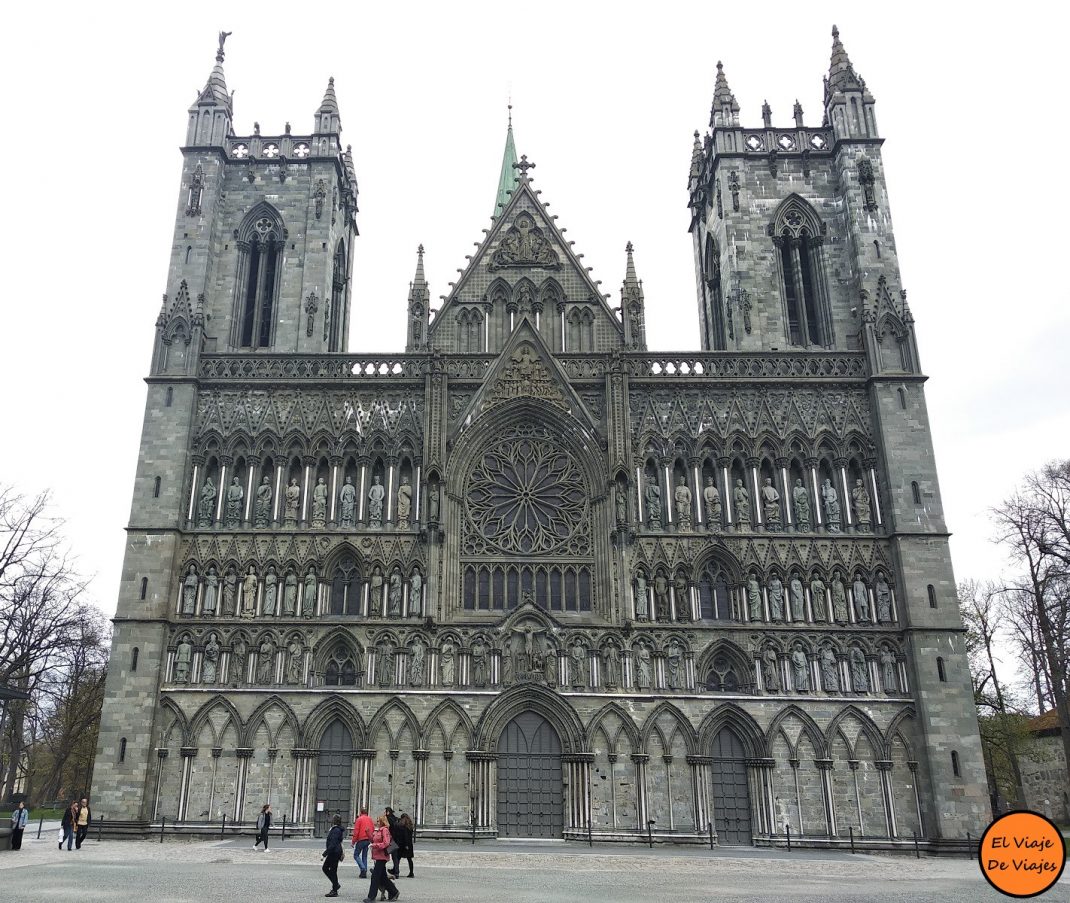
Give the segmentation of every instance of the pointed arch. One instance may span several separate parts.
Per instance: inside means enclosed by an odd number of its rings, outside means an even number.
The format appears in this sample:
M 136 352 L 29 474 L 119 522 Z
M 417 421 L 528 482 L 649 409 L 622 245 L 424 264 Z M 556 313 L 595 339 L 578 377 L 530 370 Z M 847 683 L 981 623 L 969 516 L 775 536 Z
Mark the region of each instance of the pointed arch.
M 704 751 L 712 750 L 714 740 L 721 729 L 726 726 L 731 727 L 743 743 L 748 756 L 754 758 L 768 758 L 769 752 L 765 734 L 751 715 L 734 703 L 724 703 L 716 708 L 703 719 L 698 730 L 699 748 Z
M 258 705 L 249 718 L 246 724 L 244 739 L 246 743 L 252 743 L 261 724 L 267 729 L 273 745 L 276 741 L 276 734 L 266 722 L 266 718 L 269 712 L 276 710 L 282 713 L 284 723 L 290 727 L 295 744 L 300 734 L 300 724 L 293 710 L 286 701 L 276 694 L 272 695 Z
M 453 699 L 447 698 L 441 702 L 429 713 L 424 722 L 420 737 L 423 745 L 427 744 L 436 728 L 441 729 L 445 748 L 448 748 L 453 738 L 453 732 L 447 732 L 441 723 L 441 717 L 448 712 L 457 716 L 459 722 L 454 731 L 461 728 L 465 731 L 465 738 L 467 743 L 472 743 L 474 734 L 474 725 L 468 713 Z
M 698 737 L 692 725 L 679 709 L 671 703 L 663 700 L 648 714 L 640 733 L 644 750 L 646 750 L 655 729 L 666 743 L 671 743 L 671 737 L 664 737 L 657 724 L 662 715 L 668 715 L 676 724 L 674 733 L 678 732 L 683 736 L 688 754 L 695 754 L 698 741 Z
M 803 731 L 810 741 L 818 758 L 827 758 L 827 746 L 826 739 L 820 728 L 810 715 L 797 705 L 793 703 L 788 705 L 779 711 L 771 723 L 767 731 L 767 735 L 770 747 L 778 731 L 782 729 L 788 718 L 795 717 L 801 722 Z
M 590 721 L 587 728 L 587 736 L 592 744 L 598 730 L 603 729 L 608 739 L 609 735 L 604 726 L 608 716 L 615 715 L 621 723 L 621 731 L 627 735 L 633 753 L 639 753 L 642 749 L 642 739 L 640 731 L 630 714 L 617 702 L 611 702 L 601 708 Z
M 584 729 L 575 710 L 557 694 L 543 687 L 529 684 L 515 686 L 501 693 L 485 710 L 475 728 L 476 748 L 496 753 L 499 739 L 504 727 L 516 716 L 526 711 L 533 711 L 545 718 L 556 730 L 561 740 L 564 753 L 568 754 L 588 751 Z
M 911 741 L 909 734 L 904 734 L 902 729 L 909 722 L 913 723 L 916 716 L 914 706 L 907 706 L 895 715 L 885 731 L 887 742 L 881 754 L 885 758 L 891 758 L 891 752 L 892 746 L 897 736 L 903 744 L 909 756 L 914 757 L 914 745 Z
M 779 236 L 786 233 L 795 239 L 804 235 L 818 236 L 825 235 L 826 227 L 812 205 L 797 193 L 791 193 L 779 204 L 774 212 L 771 224 L 773 234 Z
M 400 699 L 394 698 L 383 704 L 369 722 L 367 733 L 367 740 L 368 744 L 374 744 L 380 730 L 385 729 L 393 747 L 397 740 L 386 721 L 392 712 L 398 712 L 411 733 L 414 750 L 422 747 L 422 734 L 419 723 L 410 708 Z
M 241 348 L 255 348 L 270 347 L 274 342 L 276 313 L 286 232 L 283 220 L 278 210 L 266 201 L 261 201 L 248 212 L 235 234 L 239 254 L 234 295 L 235 307 L 233 320 L 232 345 Z
M 834 340 L 822 248 L 826 227 L 812 206 L 794 192 L 779 205 L 768 227 L 768 231 L 776 247 L 783 303 L 784 332 L 789 344 L 797 346 L 831 346 Z
M 180 733 L 180 746 L 189 746 L 189 726 L 187 718 L 175 701 L 169 697 L 165 697 L 161 700 L 160 707 L 161 713 L 165 712 L 171 716 L 171 720 L 166 722 L 166 726 L 160 736 L 160 744 L 166 744 L 177 726 Z
M 854 704 L 849 704 L 834 717 L 826 731 L 826 739 L 830 748 L 842 724 L 849 718 L 853 717 L 859 722 L 861 730 L 866 736 L 875 755 L 882 754 L 886 747 L 884 735 L 868 715 Z M 852 744 L 852 755 L 854 744 Z
M 340 720 L 349 730 L 355 750 L 364 748 L 366 735 L 364 723 L 358 711 L 346 698 L 336 694 L 332 694 L 317 705 L 306 718 L 300 734 L 302 747 L 318 749 L 324 733 L 335 720 Z
M 221 695 L 216 695 L 206 702 L 194 715 L 190 721 L 189 730 L 191 741 L 195 743 L 205 723 L 209 723 L 210 715 L 217 710 L 224 710 L 227 714 L 228 720 L 223 729 L 223 733 L 228 725 L 233 725 L 237 740 L 237 746 L 243 746 L 245 733 L 243 721 L 238 711 L 228 697 Z M 213 735 L 215 731 L 213 726 Z

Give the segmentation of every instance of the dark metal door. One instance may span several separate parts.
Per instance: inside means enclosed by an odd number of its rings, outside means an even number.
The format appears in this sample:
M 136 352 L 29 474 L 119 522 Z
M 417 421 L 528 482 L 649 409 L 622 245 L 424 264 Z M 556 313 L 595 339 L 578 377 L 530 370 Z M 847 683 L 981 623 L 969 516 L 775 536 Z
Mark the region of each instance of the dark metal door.
M 753 840 L 751 830 L 751 812 L 745 748 L 737 734 L 730 727 L 723 727 L 715 737 L 713 744 L 711 769 L 713 786 L 714 821 L 719 844 L 751 844 Z
M 314 812 L 314 822 L 316 837 L 325 835 L 335 814 L 341 815 L 344 829 L 348 827 L 351 819 L 352 736 L 346 725 L 337 719 L 328 726 L 321 739 L 318 763 L 316 793 L 316 809 L 321 800 L 324 804 L 323 811 Z
M 559 838 L 563 836 L 563 812 L 561 746 L 559 737 L 551 725 L 541 716 L 533 712 L 525 712 L 512 720 L 504 729 L 498 743 L 497 777 L 497 822 L 499 837 L 524 837 Z

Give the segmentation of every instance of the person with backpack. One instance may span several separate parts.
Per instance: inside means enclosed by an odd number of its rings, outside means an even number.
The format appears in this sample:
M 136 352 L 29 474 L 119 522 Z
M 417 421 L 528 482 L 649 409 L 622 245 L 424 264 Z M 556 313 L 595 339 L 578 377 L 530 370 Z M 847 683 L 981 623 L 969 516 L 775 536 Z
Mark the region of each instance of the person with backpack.
M 264 852 L 269 852 L 268 845 L 269 832 L 272 820 L 271 805 L 265 804 L 262 809 L 256 820 L 257 838 L 254 844 L 254 851 L 262 842 L 264 846 Z
M 360 870 L 359 878 L 363 879 L 367 878 L 367 867 L 368 849 L 370 845 L 374 829 L 374 824 L 368 813 L 367 807 L 362 807 L 359 815 L 354 824 L 352 835 L 353 853 L 354 860 Z
M 340 886 L 337 878 L 338 866 L 343 857 L 342 845 L 343 831 L 341 824 L 341 816 L 335 815 L 332 820 L 332 826 L 326 838 L 325 850 L 321 855 L 323 863 L 321 868 L 324 874 L 331 882 L 331 890 L 324 896 L 329 897 L 337 897 Z

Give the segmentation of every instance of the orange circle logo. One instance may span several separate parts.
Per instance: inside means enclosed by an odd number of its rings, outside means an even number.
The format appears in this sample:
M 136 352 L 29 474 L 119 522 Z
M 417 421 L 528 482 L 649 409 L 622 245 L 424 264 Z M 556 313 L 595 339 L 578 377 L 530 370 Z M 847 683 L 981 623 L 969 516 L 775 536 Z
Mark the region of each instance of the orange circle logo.
M 1061 832 L 1053 822 L 1038 813 L 1027 811 L 1016 811 L 998 818 L 984 832 L 979 845 L 979 863 L 983 875 L 992 887 L 1004 894 L 1018 899 L 1036 896 L 1050 889 L 1060 878 L 1066 862 L 1066 848 Z

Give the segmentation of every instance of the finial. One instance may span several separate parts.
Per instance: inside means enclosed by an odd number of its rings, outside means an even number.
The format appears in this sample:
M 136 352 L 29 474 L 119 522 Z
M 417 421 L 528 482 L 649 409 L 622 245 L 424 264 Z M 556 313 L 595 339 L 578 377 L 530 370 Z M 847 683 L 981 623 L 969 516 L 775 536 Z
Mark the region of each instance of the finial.
M 216 61 L 220 63 L 224 61 L 225 52 L 224 51 L 224 46 L 226 38 L 230 36 L 233 32 L 226 32 L 220 31 L 218 38 L 219 42 L 216 57 Z
M 716 64 L 716 68 L 719 73 L 723 70 L 723 65 L 722 61 L 719 60 Z
M 626 253 L 632 254 L 634 249 L 631 241 L 629 240 L 626 245 Z
M 421 243 L 418 247 L 418 256 L 421 257 L 424 255 L 424 247 Z
M 536 164 L 528 161 L 526 155 L 521 155 L 521 161 L 513 164 L 513 168 L 521 170 L 522 178 L 527 178 L 528 170 L 535 168 Z
M 329 76 L 329 87 L 333 87 L 334 85 L 335 80 L 333 76 Z
M 834 24 L 832 28 L 832 37 L 834 38 L 838 38 L 839 36 L 839 32 L 838 27 Z

